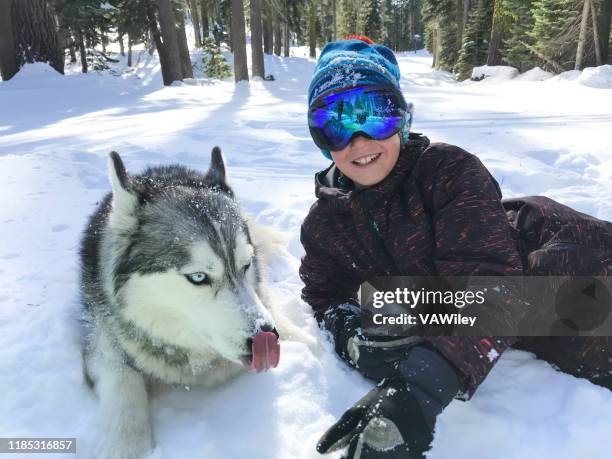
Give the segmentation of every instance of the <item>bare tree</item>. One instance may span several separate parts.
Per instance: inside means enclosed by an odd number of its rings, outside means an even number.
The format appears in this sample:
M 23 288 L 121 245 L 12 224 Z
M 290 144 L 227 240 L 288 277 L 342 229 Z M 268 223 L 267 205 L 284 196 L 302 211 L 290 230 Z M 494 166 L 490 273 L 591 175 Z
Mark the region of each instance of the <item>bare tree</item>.
M 235 81 L 237 82 L 249 79 L 247 62 L 246 49 L 245 24 L 243 0 L 231 0 L 231 39 L 233 47 L 234 59 L 234 71 Z
M 180 5 L 174 4 L 174 11 L 176 19 L 176 28 L 175 28 L 177 36 L 178 48 L 180 57 L 182 74 L 183 78 L 193 78 L 193 71 L 186 35 L 184 16 L 184 12 Z
M 584 52 L 586 43 L 588 22 L 590 13 L 590 0 L 583 0 L 582 19 L 581 19 L 579 36 L 576 54 L 575 65 L 575 70 L 581 70 L 583 66 Z
M 165 85 L 169 85 L 176 81 L 182 81 L 183 75 L 179 49 L 178 38 L 176 31 L 176 17 L 170 0 L 157 0 L 160 27 L 161 31 L 161 39 L 158 41 L 156 36 L 156 42 L 162 65 L 162 73 Z
M 287 3 L 287 0 L 284 0 L 284 15 L 283 28 L 284 56 L 289 58 L 290 52 L 289 26 L 289 11 Z
M 0 73 L 4 81 L 8 80 L 14 76 L 18 69 L 14 44 L 11 10 L 11 6 L 12 0 L 0 0 Z
M 289 25 L 286 23 L 283 24 L 284 40 L 284 57 L 289 57 L 290 53 L 290 49 L 289 30 Z
M 263 33 L 264 49 L 264 53 L 268 54 L 272 54 L 273 42 L 272 12 L 269 4 L 269 0 L 263 0 L 263 11 L 264 15 L 263 24 Z
M 197 0 L 189 0 L 189 3 L 191 14 L 193 25 L 195 40 L 195 44 L 197 48 L 202 48 L 202 42 L 200 32 L 201 34 L 200 27 L 200 23 L 198 15 Z
M 262 31 L 261 0 L 250 0 L 251 41 L 252 65 L 252 73 L 253 77 L 257 76 L 261 78 L 265 77 L 264 58 L 263 54 Z
M 504 10 L 503 1 L 499 0 L 494 0 L 493 17 L 487 56 L 487 60 L 486 64 L 491 66 L 500 65 L 501 63 L 501 56 L 500 49 L 502 42 L 505 26 L 504 20 L 506 16 Z
M 281 53 L 282 40 L 281 25 L 281 19 L 278 12 L 274 12 L 273 30 L 274 40 L 274 54 L 280 57 Z
M 209 35 L 209 21 L 208 6 L 206 0 L 200 0 L 201 19 L 202 33 L 202 37 L 204 41 Z
M 600 40 L 598 26 L 597 8 L 596 7 L 597 5 L 595 0 L 589 0 L 590 4 L 591 17 L 592 21 L 593 40 L 594 44 L 596 60 L 596 65 L 598 66 L 602 65 L 601 41 Z
M 608 58 L 610 38 L 610 33 L 612 13 L 612 0 L 599 0 L 598 19 L 598 27 L 600 39 L 600 46 L 602 57 L 602 64 L 608 63 L 609 59 Z
M 336 4 L 336 0 L 332 0 L 332 41 L 335 41 L 337 38 L 337 15 Z
M 317 36 L 316 31 L 317 22 L 315 1 L 311 0 L 310 5 L 308 24 L 309 34 L 309 55 L 312 59 L 316 57 L 316 40 Z

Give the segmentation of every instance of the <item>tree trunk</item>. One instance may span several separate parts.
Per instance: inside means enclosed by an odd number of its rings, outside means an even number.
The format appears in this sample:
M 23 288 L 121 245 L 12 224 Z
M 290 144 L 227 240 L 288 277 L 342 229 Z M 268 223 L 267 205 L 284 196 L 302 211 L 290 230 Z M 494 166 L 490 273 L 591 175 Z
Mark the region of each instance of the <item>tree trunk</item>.
M 82 73 L 87 73 L 88 71 L 87 57 L 86 48 L 82 32 L 77 28 L 76 33 L 77 45 L 79 49 L 81 63 L 82 69 Z
M 196 48 L 202 48 L 202 42 L 200 32 L 201 34 L 200 27 L 200 23 L 198 15 L 197 0 L 190 0 L 190 7 L 193 26 L 194 31 L 195 43 Z
M 209 35 L 209 18 L 205 0 L 200 0 L 201 19 L 202 31 L 202 39 L 205 40 Z
M 602 63 L 605 64 L 609 62 L 609 53 L 610 31 L 612 12 L 612 0 L 600 0 L 599 5 L 598 24 L 598 28 L 600 39 L 600 46 L 602 57 Z
M 581 24 L 576 54 L 575 67 L 576 70 L 582 70 L 583 64 L 585 44 L 586 42 L 587 28 L 589 16 L 589 8 L 590 4 L 589 0 L 583 0 L 583 4 Z
M 274 41 L 274 54 L 280 57 L 281 53 L 282 42 L 281 25 L 281 19 L 277 13 L 274 13 L 274 23 L 273 27 Z
M 437 68 L 439 64 L 439 27 L 434 27 L 432 33 L 432 44 L 433 64 L 433 68 Z
M 289 57 L 290 53 L 290 48 L 289 31 L 289 27 L 287 23 L 283 23 L 284 39 L 284 57 Z
M 128 49 L 127 64 L 130 68 L 132 65 L 132 61 L 133 57 L 132 48 L 133 41 L 130 34 L 128 32 Z
M 598 17 L 596 0 L 589 0 L 590 4 L 591 15 L 593 36 L 596 60 L 596 65 L 598 66 L 602 65 L 602 61 L 601 42 L 599 34 L 598 25 Z
M 76 63 L 77 59 L 76 56 L 75 43 L 74 39 L 71 39 L 69 46 L 70 63 L 72 64 Z
M 332 39 L 333 41 L 337 40 L 337 27 L 336 23 L 337 21 L 336 0 L 332 0 Z
M 124 46 L 123 33 L 119 33 L 121 34 L 118 34 L 118 40 L 120 47 L 120 52 L 121 56 L 125 56 L 125 50 Z
M 236 82 L 249 80 L 248 71 L 246 51 L 245 25 L 243 0 L 231 0 L 231 35 L 233 47 L 234 59 L 234 74 Z
M 157 49 L 161 68 L 164 85 L 169 85 L 173 82 L 168 80 L 170 74 L 169 65 L 165 49 L 162 42 L 161 33 L 158 27 L 154 6 L 150 2 L 147 7 L 147 17 L 149 25 L 149 35 L 151 39 L 151 44 L 149 47 L 149 54 L 152 55 L 154 49 Z
M 312 58 L 316 58 L 316 15 L 315 4 L 314 0 L 311 0 L 309 15 L 309 25 L 308 30 L 309 28 L 309 56 Z
M 178 39 L 178 35 L 176 31 L 176 19 L 171 2 L 171 0 L 157 0 L 161 33 L 161 38 L 160 42 L 156 41 L 159 53 L 163 55 L 166 65 L 162 65 L 163 80 L 165 85 L 169 85 L 176 81 L 182 81 L 183 76 Z
M 178 45 L 181 63 L 182 78 L 193 78 L 193 72 L 189 49 L 185 29 L 184 12 L 180 6 L 175 3 L 174 6 L 174 10 L 177 27 L 175 28 L 177 36 Z
M 15 46 L 14 47 L 12 20 L 11 7 L 12 0 L 0 0 L 0 74 L 5 82 L 11 78 L 17 73 L 18 69 Z
M 253 77 L 257 76 L 263 79 L 265 77 L 264 58 L 263 54 L 262 33 L 261 0 L 250 0 L 251 41 L 252 65 L 252 73 Z
M 463 9 L 461 23 L 461 29 L 459 39 L 459 40 L 460 45 L 463 41 L 463 32 L 467 24 L 470 10 L 472 5 L 472 0 L 463 0 Z
M 494 13 L 493 16 L 492 25 L 488 48 L 486 65 L 492 66 L 501 65 L 501 56 L 499 49 L 502 43 L 503 26 L 500 22 L 500 15 L 495 15 L 495 8 L 500 6 L 498 4 L 499 0 L 495 0 L 493 8 Z
M 231 0 L 230 1 L 229 21 L 228 28 L 229 42 L 230 48 L 230 52 L 234 53 L 234 44 L 233 25 L 233 20 L 234 22 L 231 4 Z M 216 27 L 214 18 L 213 21 L 213 27 Z M 220 44 L 220 39 L 219 42 Z
M 268 4 L 268 0 L 263 0 L 264 19 L 263 20 L 263 29 L 264 53 L 268 54 L 272 54 L 273 41 L 272 30 L 272 14 L 270 5 Z
M 13 37 L 17 63 L 19 69 L 24 63 L 41 62 L 48 63 L 59 72 L 63 74 L 64 70 L 64 52 L 60 47 L 58 34 L 56 30 L 54 18 L 46 0 L 20 0 L 12 2 Z

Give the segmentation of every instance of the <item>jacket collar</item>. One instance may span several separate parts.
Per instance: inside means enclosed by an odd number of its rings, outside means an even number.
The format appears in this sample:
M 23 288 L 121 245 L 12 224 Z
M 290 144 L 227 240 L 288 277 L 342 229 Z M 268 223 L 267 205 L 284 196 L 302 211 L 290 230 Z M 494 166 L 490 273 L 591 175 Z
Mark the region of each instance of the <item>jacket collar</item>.
M 340 210 L 344 209 L 348 210 L 359 194 L 364 193 L 369 201 L 373 203 L 382 197 L 396 190 L 399 186 L 411 172 L 417 159 L 430 142 L 428 138 L 418 133 L 410 133 L 408 141 L 402 148 L 396 164 L 388 176 L 377 184 L 370 187 L 358 187 L 347 177 L 343 175 L 334 163 L 326 169 L 319 172 L 315 175 L 315 193 L 317 198 Z

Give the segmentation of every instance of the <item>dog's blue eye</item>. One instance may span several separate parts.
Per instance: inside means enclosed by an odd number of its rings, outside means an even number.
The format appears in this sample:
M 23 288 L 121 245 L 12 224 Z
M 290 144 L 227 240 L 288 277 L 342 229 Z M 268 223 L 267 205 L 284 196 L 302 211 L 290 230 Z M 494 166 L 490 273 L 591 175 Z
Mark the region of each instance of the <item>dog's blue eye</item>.
M 195 285 L 202 285 L 209 284 L 210 282 L 208 277 L 205 273 L 200 272 L 186 275 L 186 277 L 189 281 Z

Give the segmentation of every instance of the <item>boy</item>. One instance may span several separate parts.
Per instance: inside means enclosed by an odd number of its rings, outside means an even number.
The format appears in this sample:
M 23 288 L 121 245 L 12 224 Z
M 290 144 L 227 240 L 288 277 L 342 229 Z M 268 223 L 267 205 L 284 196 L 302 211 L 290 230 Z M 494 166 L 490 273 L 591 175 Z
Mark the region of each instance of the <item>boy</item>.
M 517 340 L 511 338 L 463 337 L 400 338 L 383 341 L 364 337 L 361 333 L 361 321 L 357 290 L 362 282 L 372 277 L 389 275 L 406 276 L 520 276 L 524 271 L 516 234 L 502 205 L 499 185 L 476 156 L 449 144 L 430 144 L 426 137 L 409 132 L 411 112 L 399 89 L 400 73 L 392 50 L 362 39 L 329 42 L 321 53 L 309 89 L 309 128 L 314 141 L 333 165 L 315 176 L 317 198 L 302 226 L 301 240 L 306 252 L 300 268 L 304 300 L 312 306 L 317 319 L 333 335 L 336 353 L 363 374 L 380 383 L 341 417 L 321 438 L 316 448 L 321 454 L 348 447 L 348 458 L 418 458 L 430 447 L 437 415 L 457 396 L 471 396 L 505 349 Z M 605 362 L 610 368 L 610 339 L 606 339 L 593 363 L 594 373 Z M 518 321 L 522 311 L 505 309 L 503 304 L 492 314 Z M 584 353 L 573 352 L 577 360 L 588 360 Z

